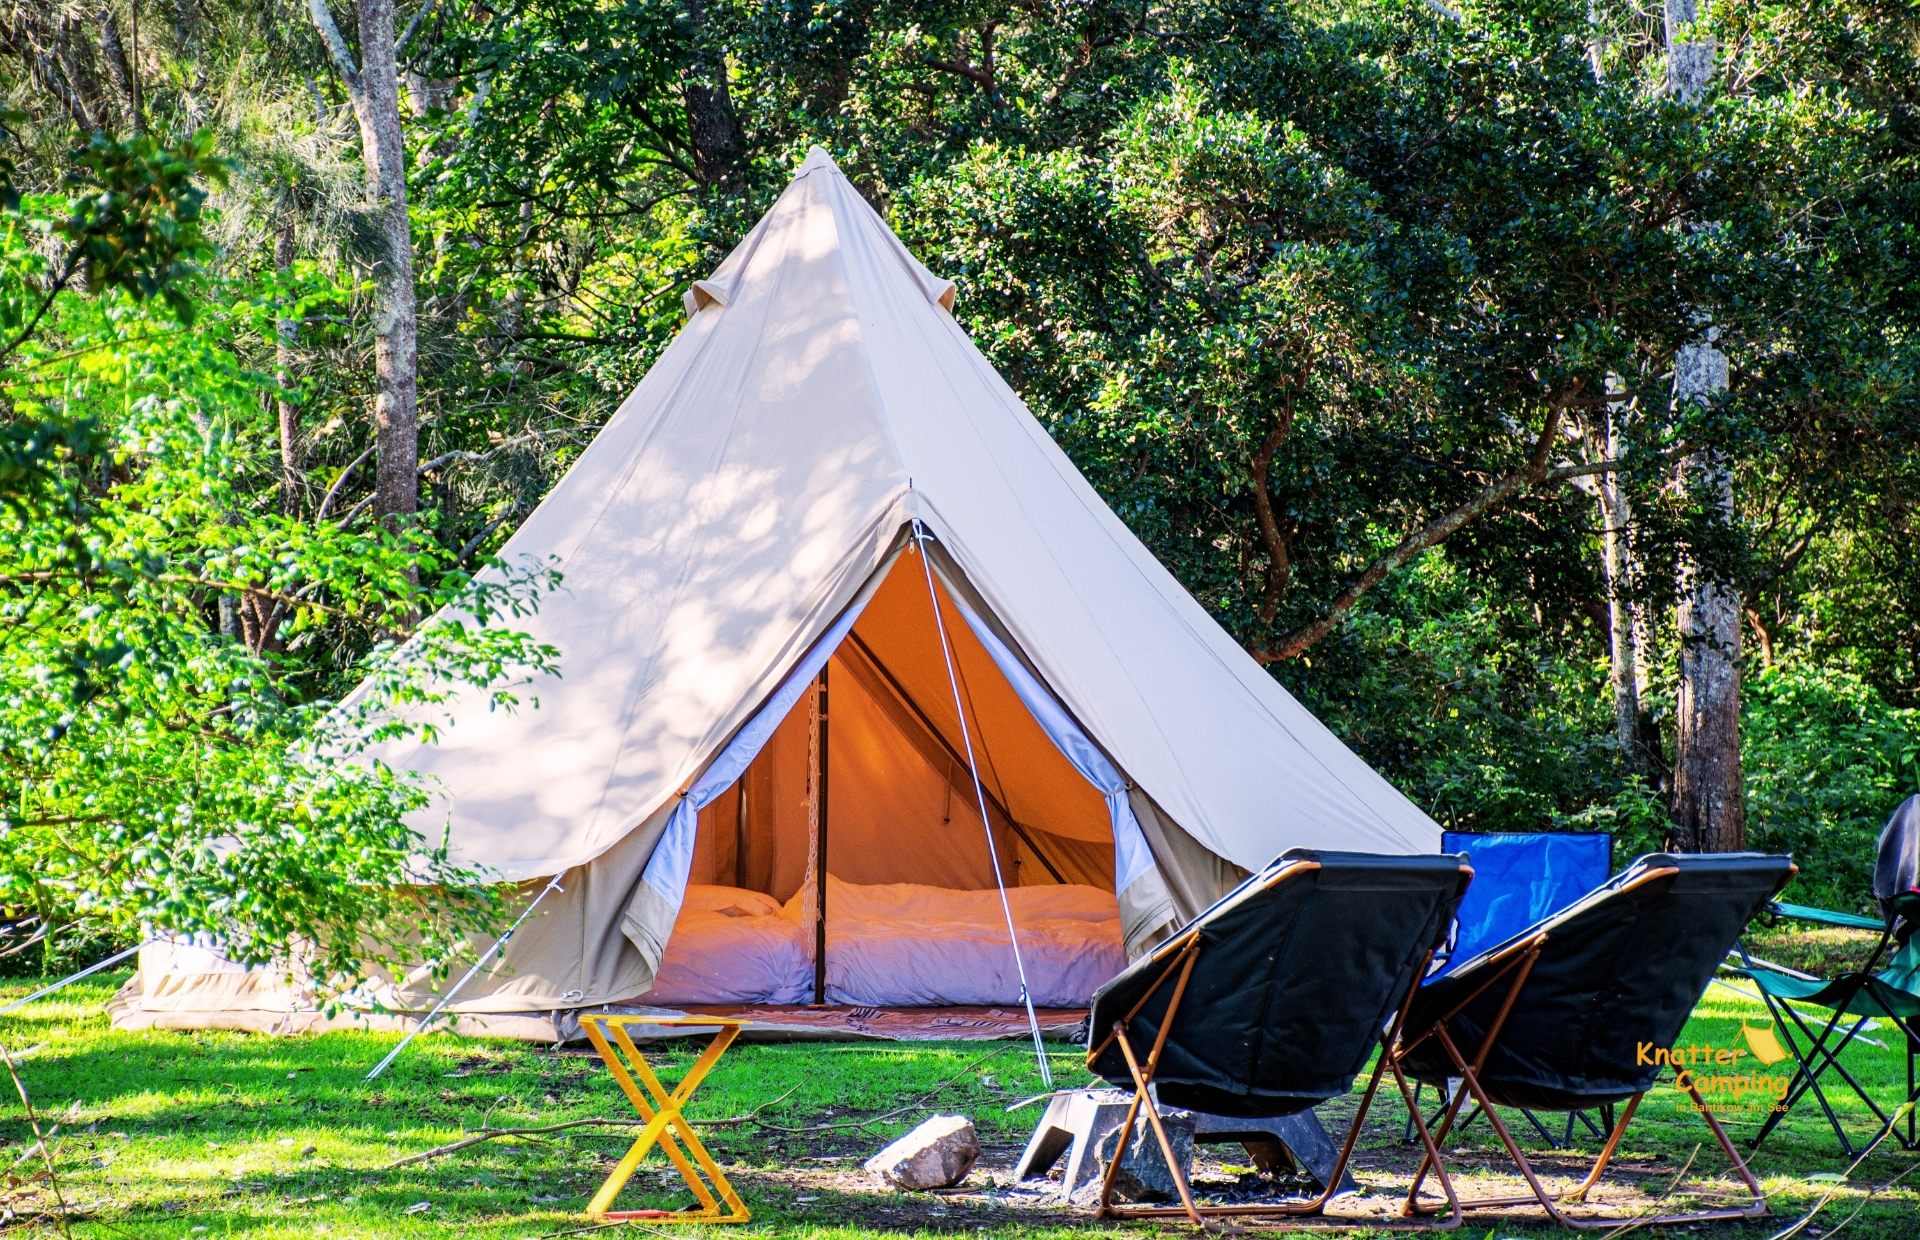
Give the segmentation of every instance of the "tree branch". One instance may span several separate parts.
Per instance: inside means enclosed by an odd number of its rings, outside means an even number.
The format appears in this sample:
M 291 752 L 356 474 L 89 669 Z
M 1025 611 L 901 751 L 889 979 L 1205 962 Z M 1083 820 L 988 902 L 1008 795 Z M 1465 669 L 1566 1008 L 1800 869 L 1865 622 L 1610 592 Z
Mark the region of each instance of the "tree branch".
M 370 445 L 342 469 L 324 495 L 314 517 L 316 523 L 325 519 L 339 493 L 349 477 L 374 454 L 375 446 Z
M 1615 468 L 1616 462 L 1590 463 L 1551 468 L 1551 460 L 1568 397 L 1576 397 L 1581 384 L 1577 380 L 1572 391 L 1552 401 L 1526 466 L 1501 477 L 1465 501 L 1405 536 L 1397 545 L 1374 561 L 1334 599 L 1324 615 L 1295 629 L 1275 645 L 1249 648 L 1249 653 L 1261 663 L 1274 663 L 1297 657 L 1329 634 L 1363 597 L 1394 572 L 1492 508 L 1547 481 L 1578 477 Z
M 1267 554 L 1266 580 L 1257 615 L 1262 628 L 1271 626 L 1290 583 L 1291 573 L 1291 544 L 1289 531 L 1283 530 L 1274 509 L 1269 488 L 1271 465 L 1279 449 L 1289 437 L 1294 424 L 1297 394 L 1305 385 L 1313 363 L 1310 357 L 1297 370 L 1274 424 L 1249 463 L 1256 519 Z
M 350 51 L 328 7 L 328 0 L 307 0 L 310 17 L 337 70 L 351 93 L 357 100 L 361 92 L 360 74 Z
M 438 0 L 425 0 L 404 29 L 395 45 L 395 60 L 400 60 L 410 42 L 425 19 L 431 15 Z M 315 0 L 316 4 L 325 0 Z

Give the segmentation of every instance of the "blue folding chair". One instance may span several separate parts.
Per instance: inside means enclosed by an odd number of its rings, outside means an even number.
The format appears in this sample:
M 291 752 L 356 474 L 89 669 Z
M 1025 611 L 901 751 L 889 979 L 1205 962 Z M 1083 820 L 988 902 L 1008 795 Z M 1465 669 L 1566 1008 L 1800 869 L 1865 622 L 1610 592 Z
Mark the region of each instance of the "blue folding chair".
M 1443 833 L 1442 853 L 1468 853 L 1475 877 L 1459 907 L 1445 957 L 1426 979 L 1428 983 L 1446 975 L 1452 966 L 1465 961 L 1558 913 L 1606 883 L 1612 874 L 1612 836 L 1602 833 L 1447 832 Z M 1598 1123 L 1586 1113 L 1568 1113 L 1565 1131 L 1557 1137 L 1529 1110 L 1522 1114 L 1554 1149 L 1571 1142 L 1576 1121 L 1603 1138 L 1613 1127 L 1612 1107 L 1602 1107 Z M 1470 1111 L 1455 1127 L 1462 1127 L 1476 1115 Z

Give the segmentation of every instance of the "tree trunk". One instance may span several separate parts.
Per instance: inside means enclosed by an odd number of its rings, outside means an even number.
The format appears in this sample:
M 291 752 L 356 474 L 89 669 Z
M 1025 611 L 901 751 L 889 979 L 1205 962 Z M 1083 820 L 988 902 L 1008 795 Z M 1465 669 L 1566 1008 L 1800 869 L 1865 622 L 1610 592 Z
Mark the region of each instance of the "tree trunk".
M 1724 569 L 1704 563 L 1691 551 L 1682 559 L 1677 620 L 1680 642 L 1673 808 L 1676 841 L 1686 851 L 1740 851 L 1745 845 L 1744 795 L 1739 729 L 1741 620 L 1741 601 Z M 1704 497 L 1703 523 L 1730 529 L 1735 515 L 1731 475 L 1723 454 L 1705 449 L 1680 463 L 1680 485 Z M 1706 400 L 1727 389 L 1727 358 L 1709 343 L 1695 343 L 1679 350 L 1675 361 L 1675 403 L 1681 406 Z
M 394 0 L 355 0 L 361 59 L 355 110 L 362 136 L 363 156 L 379 242 L 374 278 L 375 365 L 378 392 L 375 408 L 376 475 L 376 514 L 386 518 L 414 513 L 418 507 L 417 312 L 405 179 L 405 153 L 402 137 L 394 43 Z
M 692 48 L 692 63 L 682 86 L 696 173 L 703 187 L 731 195 L 744 188 L 746 139 L 731 100 L 724 50 L 713 44 L 704 0 L 688 0 L 684 9 Z
M 1739 729 L 1741 601 L 1725 568 L 1701 562 L 1696 549 L 1682 557 L 1677 622 L 1680 640 L 1676 746 L 1672 809 L 1676 844 L 1695 851 L 1737 851 L 1745 846 L 1744 796 Z M 1665 0 L 1669 93 L 1683 103 L 1695 103 L 1707 87 L 1714 69 L 1715 46 L 1690 30 L 1698 17 L 1697 0 Z M 1714 345 L 1711 325 L 1701 322 L 1702 338 L 1677 350 L 1674 365 L 1674 404 L 1681 409 L 1714 401 L 1728 389 L 1728 360 Z M 1705 448 L 1684 458 L 1679 464 L 1679 484 L 1702 500 L 1702 525 L 1730 531 L 1735 517 L 1731 470 L 1723 454 Z
M 1633 513 L 1620 471 L 1597 476 L 1595 488 L 1603 525 L 1602 540 L 1604 578 L 1608 594 L 1609 678 L 1614 707 L 1616 740 L 1629 769 L 1644 776 L 1649 770 L 1641 739 L 1641 650 L 1633 595 L 1634 583 L 1627 534 Z M 1619 461 L 1626 446 L 1622 423 L 1626 412 L 1619 401 L 1607 409 L 1600 459 Z
M 136 66 L 129 57 L 119 31 L 116 15 L 111 8 L 102 8 L 98 14 L 99 26 L 98 47 L 107 72 L 120 96 L 129 128 L 135 134 L 141 133 L 144 127 Z M 137 39 L 138 6 L 137 1 L 132 11 L 135 35 Z
M 307 0 L 310 17 L 349 92 L 362 136 L 363 160 L 379 248 L 374 274 L 376 511 L 384 519 L 415 513 L 418 505 L 417 310 L 406 196 L 405 155 L 399 110 L 393 0 L 355 0 L 362 61 L 356 65 L 325 0 Z
M 299 411 L 294 399 L 294 348 L 298 326 L 292 318 L 276 317 L 276 403 L 281 470 L 280 487 L 281 509 L 286 516 L 296 516 L 300 508 L 301 466 L 299 443 Z M 283 216 L 276 224 L 275 259 L 276 270 L 284 277 L 290 270 L 294 256 L 294 235 L 291 222 Z

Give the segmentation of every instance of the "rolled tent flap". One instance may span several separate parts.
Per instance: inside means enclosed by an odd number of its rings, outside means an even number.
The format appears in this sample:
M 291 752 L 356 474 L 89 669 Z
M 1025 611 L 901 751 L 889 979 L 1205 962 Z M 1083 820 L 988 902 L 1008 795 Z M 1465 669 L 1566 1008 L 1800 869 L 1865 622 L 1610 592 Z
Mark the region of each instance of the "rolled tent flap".
M 1052 694 L 974 610 L 960 601 L 964 594 L 949 581 L 947 595 L 1030 714 L 1070 764 L 1102 794 L 1109 812 L 1114 843 L 1115 889 L 1121 913 L 1123 935 L 1129 956 L 1139 954 L 1157 938 L 1160 930 L 1178 919 L 1172 898 L 1133 810 L 1128 782 Z
M 646 960 L 649 976 L 656 972 L 683 899 L 693 862 L 699 811 L 738 781 L 849 633 L 872 592 L 869 587 L 859 595 L 798 662 L 765 703 L 734 736 L 680 797 L 640 879 L 623 921 L 624 933 Z

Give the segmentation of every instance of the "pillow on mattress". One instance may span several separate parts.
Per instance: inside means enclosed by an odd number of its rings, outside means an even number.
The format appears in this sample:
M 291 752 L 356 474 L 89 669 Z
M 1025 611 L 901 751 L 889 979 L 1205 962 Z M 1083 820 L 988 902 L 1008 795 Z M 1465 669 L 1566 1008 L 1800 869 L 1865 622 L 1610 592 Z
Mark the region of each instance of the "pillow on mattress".
M 748 889 L 728 886 L 689 883 L 685 891 L 682 909 L 697 912 L 712 912 L 735 916 L 758 917 L 776 915 L 781 909 L 779 902 L 769 895 Z
M 1007 892 L 1016 923 L 1028 920 L 1068 920 L 1098 922 L 1118 919 L 1119 911 L 1115 893 L 1090 885 L 1069 884 L 1010 887 Z
M 962 890 L 915 883 L 856 884 L 828 875 L 827 906 L 829 922 L 841 920 L 923 923 L 960 922 L 972 924 L 1005 920 L 996 888 Z M 1113 893 L 1080 884 L 1009 888 L 1007 893 L 1016 924 L 1039 919 L 1093 921 L 1118 920 L 1118 907 Z M 788 917 L 799 918 L 806 893 L 804 889 L 789 900 L 783 910 Z

